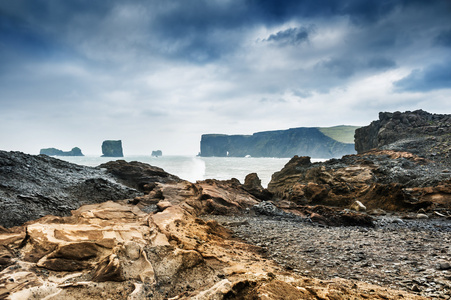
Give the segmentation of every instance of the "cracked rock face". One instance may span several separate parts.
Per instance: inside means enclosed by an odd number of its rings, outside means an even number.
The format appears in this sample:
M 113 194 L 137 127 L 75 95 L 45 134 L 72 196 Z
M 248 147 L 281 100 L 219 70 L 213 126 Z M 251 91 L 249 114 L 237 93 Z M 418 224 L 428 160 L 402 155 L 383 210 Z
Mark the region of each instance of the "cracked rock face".
M 379 120 L 373 121 L 370 125 L 357 129 L 355 133 L 355 147 L 358 154 L 376 148 L 403 151 L 408 151 L 432 160 L 444 162 L 448 160 L 448 166 L 451 161 L 451 115 L 447 114 L 432 114 L 422 110 L 399 112 L 390 113 L 382 111 L 379 115 Z

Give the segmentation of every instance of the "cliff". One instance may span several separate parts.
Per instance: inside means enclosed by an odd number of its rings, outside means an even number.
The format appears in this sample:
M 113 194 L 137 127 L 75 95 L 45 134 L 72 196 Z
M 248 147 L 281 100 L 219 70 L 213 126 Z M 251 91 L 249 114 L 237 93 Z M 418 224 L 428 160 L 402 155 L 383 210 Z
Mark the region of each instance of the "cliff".
M 68 151 L 64 151 L 54 148 L 48 148 L 42 149 L 40 150 L 40 154 L 42 154 L 50 156 L 84 156 L 80 148 L 76 147 L 75 147 Z
M 107 140 L 102 143 L 102 149 L 103 157 L 123 157 L 122 143 L 121 140 Z
M 340 157 L 347 154 L 355 153 L 354 148 L 354 144 L 340 142 L 324 134 L 320 128 L 310 128 L 303 127 L 299 128 L 293 128 L 286 130 L 270 131 L 255 133 L 252 135 L 236 135 L 208 134 L 202 135 L 200 156 L 208 157 L 211 156 L 224 157 L 228 156 L 235 157 L 244 157 L 248 155 L 255 157 L 292 157 L 295 155 L 303 155 L 318 158 L 325 158 Z
M 355 148 L 358 153 L 362 153 L 369 150 L 376 148 L 391 150 L 408 151 L 421 156 L 438 161 L 445 161 L 451 158 L 451 114 L 432 114 L 422 110 L 417 110 L 412 112 L 408 111 L 402 113 L 398 111 L 393 113 L 387 112 L 383 112 L 379 113 L 379 120 L 373 121 L 370 125 L 360 128 L 355 131 Z

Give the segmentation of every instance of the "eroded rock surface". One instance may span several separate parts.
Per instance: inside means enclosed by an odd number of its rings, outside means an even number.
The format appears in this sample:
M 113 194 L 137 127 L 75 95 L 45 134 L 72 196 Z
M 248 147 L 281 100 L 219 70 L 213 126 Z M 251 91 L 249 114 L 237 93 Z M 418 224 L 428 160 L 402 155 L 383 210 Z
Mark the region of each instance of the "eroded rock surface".
M 273 193 L 276 201 L 286 201 L 293 202 L 298 205 L 327 205 L 341 207 L 349 207 L 358 199 L 367 209 L 400 210 L 410 210 L 427 209 L 448 212 L 451 208 L 451 173 L 440 164 L 423 158 L 408 152 L 385 150 L 374 150 L 362 154 L 345 156 L 340 159 L 334 159 L 320 163 L 311 163 L 309 157 L 293 157 L 281 171 L 274 174 L 268 186 L 268 190 Z
M 3 248 L 2 270 L 0 274 L 0 298 L 17 299 L 224 299 L 280 299 L 284 297 L 290 299 L 330 299 L 349 298 L 362 299 L 366 298 L 381 299 L 424 299 L 408 292 L 388 289 L 365 283 L 339 279 L 322 280 L 305 277 L 289 272 L 259 254 L 260 248 L 231 238 L 231 232 L 213 221 L 199 219 L 179 205 L 168 206 L 162 211 L 148 214 L 126 201 L 119 203 L 110 201 L 100 204 L 86 205 L 77 210 L 69 217 L 48 216 L 21 226 L 3 230 L 0 234 L 0 244 Z M 170 197 L 164 200 L 170 202 Z

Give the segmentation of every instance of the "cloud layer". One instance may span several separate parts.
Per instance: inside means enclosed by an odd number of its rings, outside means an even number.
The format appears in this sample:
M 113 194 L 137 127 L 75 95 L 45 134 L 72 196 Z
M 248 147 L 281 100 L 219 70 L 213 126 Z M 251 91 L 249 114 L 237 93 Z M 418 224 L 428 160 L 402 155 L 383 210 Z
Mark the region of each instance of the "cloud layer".
M 197 154 L 199 147 L 200 135 L 204 133 L 243 133 L 303 126 L 329 126 L 342 124 L 365 125 L 377 118 L 378 111 L 411 110 L 420 108 L 438 113 L 451 113 L 451 62 L 449 55 L 451 44 L 451 4 L 448 0 L 417 1 L 379 1 L 375 0 L 317 1 L 224 0 L 184 1 L 66 1 L 18 0 L 0 2 L 0 117 L 4 124 L 0 133 L 1 149 L 37 153 L 41 147 L 54 147 L 68 149 L 77 145 L 86 153 L 98 154 L 103 139 L 123 139 L 125 154 L 146 154 L 157 148 L 168 154 Z

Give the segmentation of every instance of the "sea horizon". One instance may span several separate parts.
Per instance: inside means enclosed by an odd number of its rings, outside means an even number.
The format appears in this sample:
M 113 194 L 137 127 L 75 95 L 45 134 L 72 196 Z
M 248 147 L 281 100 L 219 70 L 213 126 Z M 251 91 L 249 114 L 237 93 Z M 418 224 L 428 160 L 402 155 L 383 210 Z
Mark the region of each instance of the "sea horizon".
M 87 155 L 83 156 L 52 156 L 52 157 L 80 165 L 92 167 L 96 167 L 103 163 L 119 160 L 143 162 L 163 169 L 169 173 L 191 182 L 208 179 L 227 180 L 233 178 L 237 178 L 242 184 L 247 175 L 251 173 L 257 173 L 262 183 L 262 186 L 266 188 L 271 179 L 272 174 L 282 169 L 291 158 L 261 157 L 205 157 L 194 155 L 165 155 L 158 157 L 154 157 L 150 155 L 127 155 L 123 157 L 104 157 L 96 155 Z M 322 159 L 311 158 L 312 162 L 326 161 Z

